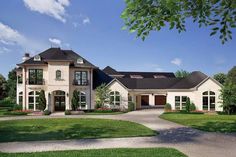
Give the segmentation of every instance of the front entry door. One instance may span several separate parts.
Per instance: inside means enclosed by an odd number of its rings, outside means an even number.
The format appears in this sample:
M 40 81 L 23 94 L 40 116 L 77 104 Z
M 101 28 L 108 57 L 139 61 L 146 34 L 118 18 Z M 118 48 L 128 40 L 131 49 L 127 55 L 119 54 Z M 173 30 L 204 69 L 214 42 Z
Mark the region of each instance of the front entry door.
M 55 111 L 65 111 L 65 96 L 56 96 L 54 97 L 55 107 Z

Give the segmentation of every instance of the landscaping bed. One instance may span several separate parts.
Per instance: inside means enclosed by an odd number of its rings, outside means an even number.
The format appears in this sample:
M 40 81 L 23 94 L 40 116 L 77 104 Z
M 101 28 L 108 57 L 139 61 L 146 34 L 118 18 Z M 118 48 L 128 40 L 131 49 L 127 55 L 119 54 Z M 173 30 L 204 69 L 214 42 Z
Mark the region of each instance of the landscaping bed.
M 185 157 L 187 156 L 177 150 L 172 148 L 119 148 L 117 149 L 96 149 L 88 150 L 68 151 L 58 151 L 46 152 L 26 153 L 0 153 L 0 157 L 42 157 L 40 156 L 47 157 L 96 157 L 121 157 L 119 156 L 126 157 Z
M 169 112 L 162 114 L 160 117 L 164 119 L 184 125 L 192 127 L 200 130 L 212 132 L 218 132 L 227 133 L 236 132 L 236 115 L 227 115 L 207 114 L 203 114 L 175 112 Z
M 80 139 L 93 138 L 111 138 L 126 137 L 149 136 L 153 136 L 157 134 L 156 132 L 140 124 L 132 122 L 126 121 L 117 120 L 99 119 L 94 119 L 90 118 L 86 119 L 66 118 L 59 118 L 57 119 L 38 119 L 22 120 L 18 120 L 4 121 L 0 122 L 0 134 L 5 136 L 0 136 L 0 142 L 26 141 L 52 140 Z

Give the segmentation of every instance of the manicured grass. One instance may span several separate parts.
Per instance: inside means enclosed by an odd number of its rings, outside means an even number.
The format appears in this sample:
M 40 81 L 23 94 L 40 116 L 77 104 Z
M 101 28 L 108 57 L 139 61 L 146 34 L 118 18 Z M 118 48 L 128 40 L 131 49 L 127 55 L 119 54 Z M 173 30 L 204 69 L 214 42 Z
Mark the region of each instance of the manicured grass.
M 0 156 L 3 157 L 52 157 L 185 157 L 187 156 L 175 149 L 169 148 L 120 148 L 118 149 L 101 149 L 72 151 L 62 151 L 48 152 L 28 153 L 8 153 L 10 154 L 4 153 L 0 153 Z
M 125 137 L 148 136 L 152 136 L 156 134 L 156 132 L 140 124 L 135 123 L 131 122 L 118 120 L 98 119 L 88 118 L 89 119 L 63 118 L 59 118 L 57 119 L 40 119 L 20 120 L 4 121 L 0 122 L 0 138 L 0 142 L 25 141 L 51 140 L 79 139 L 92 138 L 110 138 Z
M 105 113 L 99 112 L 88 112 L 84 114 L 89 115 L 113 115 L 122 114 L 126 112 L 106 112 L 108 113 L 104 112 Z
M 160 116 L 160 117 L 164 119 L 178 123 L 195 128 L 200 130 L 212 132 L 221 132 L 225 133 L 236 132 L 236 115 L 216 115 L 196 114 L 192 114 L 172 113 L 165 113 Z
M 26 115 L 29 113 L 23 112 L 9 111 L 7 110 L 9 109 L 1 109 L 0 107 L 0 117 L 9 116 L 19 116 Z

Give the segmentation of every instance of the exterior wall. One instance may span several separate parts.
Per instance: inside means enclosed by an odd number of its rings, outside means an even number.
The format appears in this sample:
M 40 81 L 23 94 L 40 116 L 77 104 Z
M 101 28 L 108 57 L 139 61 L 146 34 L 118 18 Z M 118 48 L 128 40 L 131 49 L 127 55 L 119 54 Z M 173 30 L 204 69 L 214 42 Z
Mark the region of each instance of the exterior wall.
M 128 93 L 127 89 L 124 88 L 121 84 L 116 81 L 114 82 L 110 85 L 109 84 L 109 89 L 112 91 L 117 91 L 119 92 L 121 97 L 120 100 L 120 104 L 121 102 L 120 106 L 121 110 L 122 108 L 127 109 L 128 107 Z

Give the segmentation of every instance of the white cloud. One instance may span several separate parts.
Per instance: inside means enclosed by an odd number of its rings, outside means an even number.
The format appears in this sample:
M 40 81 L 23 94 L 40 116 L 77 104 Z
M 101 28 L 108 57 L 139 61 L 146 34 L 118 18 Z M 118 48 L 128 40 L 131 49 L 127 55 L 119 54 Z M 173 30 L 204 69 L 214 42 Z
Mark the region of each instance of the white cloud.
M 11 50 L 3 46 L 4 47 L 0 47 L 0 54 L 3 53 L 7 53 L 11 51 Z
M 38 13 L 45 14 L 54 18 L 58 20 L 59 20 L 64 23 L 66 22 L 65 15 L 65 7 L 69 6 L 70 2 L 69 0 L 23 0 L 26 7 L 33 11 L 40 12 Z
M 37 40 L 27 38 L 22 34 L 16 30 L 7 25 L 4 24 L 0 22 L 0 43 L 9 47 L 12 46 L 10 47 L 20 46 L 25 51 L 36 51 L 41 50 L 47 47 L 48 45 L 39 41 L 35 41 Z M 5 47 L 4 49 L 2 46 L 2 51 L 7 51 L 7 49 L 11 50 L 10 49 Z
M 54 38 L 49 38 L 49 40 L 52 45 L 61 46 L 61 42 L 62 43 L 60 39 Z
M 171 63 L 176 65 L 179 66 L 182 64 L 182 60 L 179 58 L 174 58 L 171 62 Z
M 86 24 L 90 24 L 90 20 L 89 17 L 85 17 L 83 20 L 83 24 L 86 25 Z

